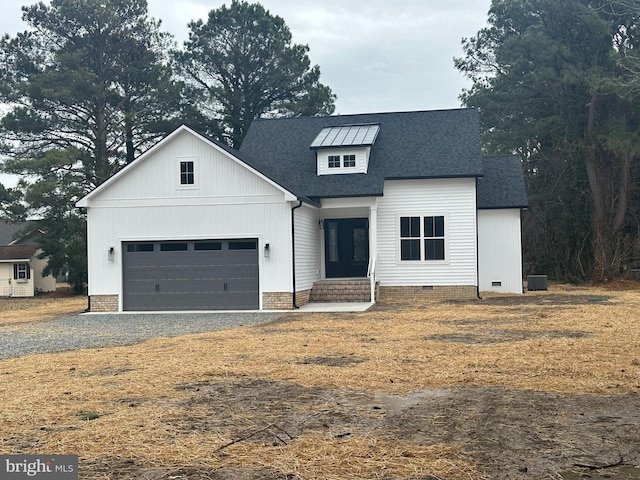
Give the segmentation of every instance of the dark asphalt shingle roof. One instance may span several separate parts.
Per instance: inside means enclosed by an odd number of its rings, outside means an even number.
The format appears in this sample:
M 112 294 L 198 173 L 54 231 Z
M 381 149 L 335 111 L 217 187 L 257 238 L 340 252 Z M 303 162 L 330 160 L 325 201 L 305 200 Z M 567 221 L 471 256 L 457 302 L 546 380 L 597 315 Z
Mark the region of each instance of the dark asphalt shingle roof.
M 383 194 L 384 179 L 477 177 L 482 175 L 482 168 L 478 114 L 476 110 L 469 109 L 448 110 L 348 115 L 324 117 L 304 117 L 256 120 L 252 124 L 240 149 L 239 158 L 295 194 L 311 198 L 362 196 L 378 196 Z M 368 174 L 330 175 L 318 176 L 316 168 L 316 152 L 309 147 L 323 127 L 356 124 L 380 124 L 380 132 L 371 150 Z
M 478 179 L 478 183 L 477 192 L 479 209 L 514 208 L 526 208 L 528 204 L 520 157 L 515 156 L 483 157 L 483 168 L 484 176 Z
M 0 261 L 24 260 L 28 260 L 32 258 L 35 253 L 38 249 L 38 247 L 34 245 L 12 245 L 8 246 L 0 246 Z
M 12 223 L 4 220 L 0 220 L 0 245 L 7 245 L 13 242 L 16 238 L 17 234 L 27 226 L 29 222 Z

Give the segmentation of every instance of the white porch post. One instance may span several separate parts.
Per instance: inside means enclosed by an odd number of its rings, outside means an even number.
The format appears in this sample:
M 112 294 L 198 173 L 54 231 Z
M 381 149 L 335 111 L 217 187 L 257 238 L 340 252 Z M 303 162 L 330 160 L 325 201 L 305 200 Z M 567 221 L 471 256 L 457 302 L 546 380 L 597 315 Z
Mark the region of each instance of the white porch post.
M 375 198 L 373 204 L 370 208 L 369 229 L 369 244 L 370 254 L 369 263 L 371 288 L 370 291 L 370 301 L 375 302 L 376 267 L 377 259 L 377 218 L 378 198 Z
M 370 257 L 373 258 L 377 257 L 377 216 L 378 200 L 379 199 L 375 198 L 374 203 L 370 208 L 369 229 L 369 237 Z

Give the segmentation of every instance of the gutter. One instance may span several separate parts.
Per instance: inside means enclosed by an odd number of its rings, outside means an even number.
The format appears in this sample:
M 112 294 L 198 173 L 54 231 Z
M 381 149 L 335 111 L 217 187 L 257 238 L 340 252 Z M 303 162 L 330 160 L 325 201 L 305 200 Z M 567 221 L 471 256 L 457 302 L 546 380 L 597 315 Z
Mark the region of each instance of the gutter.
M 302 206 L 303 203 L 302 200 L 298 199 L 298 205 L 293 206 L 291 209 L 291 242 L 292 250 L 292 287 L 293 285 L 292 299 L 293 309 L 299 309 L 299 306 L 297 305 L 296 292 L 296 275 L 295 252 L 295 232 L 294 211 Z

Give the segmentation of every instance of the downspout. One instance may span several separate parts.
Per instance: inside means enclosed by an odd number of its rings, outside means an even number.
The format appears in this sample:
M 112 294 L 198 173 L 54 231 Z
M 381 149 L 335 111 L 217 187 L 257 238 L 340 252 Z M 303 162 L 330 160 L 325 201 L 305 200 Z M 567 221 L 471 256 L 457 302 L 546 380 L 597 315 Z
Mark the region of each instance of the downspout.
M 303 201 L 298 200 L 299 203 L 291 208 L 291 229 L 292 263 L 292 282 L 293 288 L 292 301 L 294 310 L 300 308 L 297 304 L 296 295 L 296 275 L 295 252 L 295 232 L 294 211 L 302 206 Z
M 476 267 L 477 299 L 482 300 L 480 293 L 480 287 L 479 283 L 480 277 L 480 268 L 479 263 L 480 265 L 479 252 L 479 222 L 478 217 L 479 219 L 478 198 L 478 177 L 475 178 L 476 188 L 476 206 L 475 204 L 476 212 Z

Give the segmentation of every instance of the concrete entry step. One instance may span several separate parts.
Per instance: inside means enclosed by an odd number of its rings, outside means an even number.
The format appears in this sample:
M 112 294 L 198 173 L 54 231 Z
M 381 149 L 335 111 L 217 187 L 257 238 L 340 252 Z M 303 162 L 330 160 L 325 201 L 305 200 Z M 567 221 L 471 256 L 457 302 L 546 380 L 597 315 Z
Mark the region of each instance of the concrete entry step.
M 352 302 L 371 302 L 370 281 L 366 278 L 342 278 L 340 279 L 328 279 L 315 282 L 311 291 L 310 298 L 310 302 L 321 302 L 325 303 L 332 302 L 339 302 L 343 303 Z

